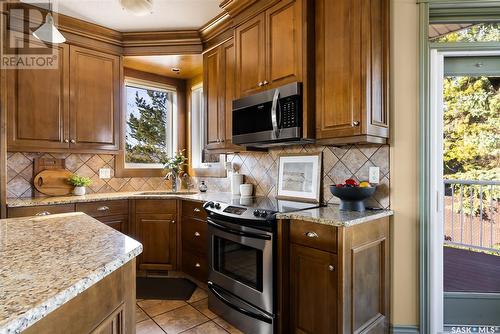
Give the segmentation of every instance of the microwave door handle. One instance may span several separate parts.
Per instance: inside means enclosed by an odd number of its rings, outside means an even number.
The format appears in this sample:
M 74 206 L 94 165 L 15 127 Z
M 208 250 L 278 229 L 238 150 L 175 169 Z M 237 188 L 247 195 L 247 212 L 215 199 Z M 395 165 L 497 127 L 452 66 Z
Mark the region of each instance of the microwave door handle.
M 239 306 L 235 305 L 229 300 L 223 296 L 223 292 L 216 288 L 212 282 L 208 282 L 208 284 L 207 285 L 209 289 L 218 299 L 231 308 L 247 316 L 264 322 L 270 324 L 272 324 L 272 318 L 264 314 L 258 314 L 243 308 Z
M 274 135 L 275 135 L 275 138 L 279 138 L 280 132 L 280 130 L 278 126 L 278 108 L 280 92 L 279 89 L 276 89 L 274 95 L 272 105 L 271 113 L 271 117 Z

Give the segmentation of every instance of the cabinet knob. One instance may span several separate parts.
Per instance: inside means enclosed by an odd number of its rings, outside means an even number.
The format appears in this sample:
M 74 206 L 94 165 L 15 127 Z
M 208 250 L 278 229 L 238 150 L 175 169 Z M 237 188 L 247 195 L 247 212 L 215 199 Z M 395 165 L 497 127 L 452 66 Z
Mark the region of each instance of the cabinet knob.
M 175 220 L 171 220 L 171 223 L 174 224 L 177 222 Z
M 76 140 L 72 139 L 69 141 L 72 143 L 76 143 Z
M 269 83 L 266 79 L 264 82 L 263 80 L 263 85 L 268 85 Z
M 318 238 L 318 234 L 314 232 L 306 232 L 305 235 L 306 236 L 310 238 Z
M 193 211 L 193 212 L 198 213 L 202 211 L 198 208 L 194 208 Z
M 109 209 L 109 207 L 107 206 L 102 206 L 98 208 L 97 207 L 97 211 L 102 211 L 100 212 L 104 211 L 108 211 Z
M 328 268 L 328 270 L 333 272 L 334 270 L 335 272 L 335 267 L 333 265 L 329 265 Z
M 200 268 L 201 267 L 200 263 L 196 263 L 195 266 L 195 267 Z
M 360 122 L 358 121 L 353 121 L 352 124 L 353 127 L 359 126 L 360 124 Z
M 64 139 L 65 144 L 66 143 L 69 143 L 69 139 Z
M 52 214 L 48 211 L 41 211 L 43 212 L 39 212 L 34 215 L 36 216 L 45 216 L 50 215 Z
M 199 232 L 195 232 L 194 235 L 196 237 L 200 237 L 200 233 Z
M 259 87 L 261 87 L 265 84 L 263 82 L 259 82 L 257 85 Z

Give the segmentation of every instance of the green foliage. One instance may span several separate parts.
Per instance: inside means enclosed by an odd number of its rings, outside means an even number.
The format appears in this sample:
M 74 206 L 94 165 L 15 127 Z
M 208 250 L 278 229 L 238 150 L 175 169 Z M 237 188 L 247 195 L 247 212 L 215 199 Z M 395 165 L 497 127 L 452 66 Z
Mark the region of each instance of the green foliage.
M 136 92 L 135 99 L 135 104 L 139 112 L 139 118 L 131 114 L 127 122 L 130 131 L 126 136 L 126 161 L 132 163 L 160 163 L 167 158 L 166 146 L 167 112 L 168 93 L 159 91 L 147 90 L 147 94 L 152 102 L 147 101 Z M 130 143 L 128 136 L 136 140 L 135 144 Z
M 91 185 L 92 183 L 91 179 L 87 177 L 81 176 L 79 176 L 75 174 L 74 174 L 68 178 L 68 182 L 72 185 L 76 187 L 85 187 Z
M 161 161 L 164 165 L 165 170 L 169 173 L 167 173 L 167 178 L 171 177 L 171 176 L 175 177 L 179 174 L 182 169 L 186 164 L 187 158 L 183 155 L 184 150 L 177 152 L 176 153 L 173 157 L 169 157 Z
M 484 24 L 479 24 L 454 32 L 445 35 L 436 39 L 436 42 L 440 42 L 444 43 L 449 42 L 491 42 L 500 41 L 500 23 L 482 23 Z

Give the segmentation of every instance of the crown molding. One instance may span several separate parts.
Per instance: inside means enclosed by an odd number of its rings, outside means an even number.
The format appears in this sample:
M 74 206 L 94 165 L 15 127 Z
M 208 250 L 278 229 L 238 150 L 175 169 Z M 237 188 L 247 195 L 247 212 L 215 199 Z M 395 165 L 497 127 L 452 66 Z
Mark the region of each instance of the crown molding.
M 254 4 L 254 3 L 258 1 L 259 0 L 222 0 L 219 6 L 222 9 L 231 16 L 235 16 L 239 14 L 247 8 Z

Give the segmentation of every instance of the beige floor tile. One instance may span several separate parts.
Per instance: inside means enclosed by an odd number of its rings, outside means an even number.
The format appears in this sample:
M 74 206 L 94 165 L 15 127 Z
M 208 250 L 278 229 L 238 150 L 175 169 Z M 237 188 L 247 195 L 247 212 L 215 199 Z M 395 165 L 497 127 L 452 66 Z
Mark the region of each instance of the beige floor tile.
M 205 298 L 205 299 L 192 303 L 191 305 L 206 316 L 211 319 L 213 319 L 217 317 L 217 315 L 210 311 L 208 307 L 208 298 Z
M 153 320 L 149 319 L 138 323 L 136 325 L 136 334 L 165 334 L 165 333 Z
M 226 334 L 229 333 L 216 324 L 214 322 L 210 321 L 184 332 L 181 334 Z
M 187 306 L 182 307 L 166 313 L 164 313 L 154 318 L 155 322 L 157 322 L 160 327 L 169 334 L 176 334 L 195 327 L 209 320 L 208 318 L 191 306 L 187 304 Z
M 149 317 L 140 307 L 136 305 L 136 322 L 140 322 L 149 319 Z
M 189 303 L 193 303 L 199 301 L 208 297 L 208 295 L 206 291 L 198 287 L 193 293 L 191 297 L 187 302 Z
M 223 319 L 219 317 L 216 318 L 212 320 L 216 323 L 216 324 L 220 326 L 228 332 L 232 334 L 245 334 L 227 322 Z
M 144 300 L 137 303 L 151 318 L 158 315 L 175 309 L 187 305 L 187 303 L 183 301 L 175 300 Z

